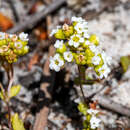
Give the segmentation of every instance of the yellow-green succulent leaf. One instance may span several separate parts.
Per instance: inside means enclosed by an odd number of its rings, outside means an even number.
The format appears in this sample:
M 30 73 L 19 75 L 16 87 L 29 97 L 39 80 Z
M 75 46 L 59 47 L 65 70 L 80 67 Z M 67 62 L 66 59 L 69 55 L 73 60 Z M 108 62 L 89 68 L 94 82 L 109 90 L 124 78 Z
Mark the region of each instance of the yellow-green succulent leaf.
M 56 49 L 56 52 L 63 54 L 67 49 L 64 43 L 61 48 Z
M 99 45 L 99 38 L 94 34 L 92 34 L 89 39 L 89 41 L 93 43 L 97 46 Z
M 2 91 L 0 93 L 0 97 L 3 101 L 4 99 L 4 95 Z
M 25 130 L 22 120 L 20 119 L 17 113 L 16 113 L 11 117 L 11 121 L 13 129 L 14 130 Z
M 58 31 L 54 34 L 55 38 L 60 39 L 65 39 L 65 36 L 62 29 L 58 29 Z
M 130 56 L 122 56 L 120 59 L 121 64 L 124 72 L 126 72 L 127 71 L 129 66 L 130 66 Z
M 85 115 L 85 117 L 87 113 L 87 109 L 88 109 L 86 105 L 87 104 L 85 104 L 81 102 L 82 103 L 79 103 L 78 107 L 79 111 Z
M 21 86 L 19 85 L 15 85 L 17 86 L 12 86 L 10 90 L 9 97 L 11 98 L 15 96 L 20 92 Z
M 65 36 L 65 37 L 69 37 L 73 34 L 74 30 L 73 26 L 69 26 L 68 30 L 63 30 L 63 32 Z

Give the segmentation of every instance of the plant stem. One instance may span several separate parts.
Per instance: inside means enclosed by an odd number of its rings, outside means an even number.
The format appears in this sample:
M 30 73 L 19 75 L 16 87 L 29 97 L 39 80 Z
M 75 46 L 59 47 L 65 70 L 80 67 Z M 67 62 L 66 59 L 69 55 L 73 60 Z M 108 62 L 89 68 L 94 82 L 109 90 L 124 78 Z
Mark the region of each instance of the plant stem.
M 9 64 L 9 69 L 8 76 L 9 74 L 8 79 L 9 83 L 8 81 L 8 86 L 7 91 L 9 97 L 10 95 L 10 90 L 12 86 L 14 77 L 13 72 L 13 65 L 11 64 Z M 9 126 L 10 130 L 14 130 L 12 129 L 11 120 L 11 109 L 9 104 L 9 100 L 8 99 L 7 105 L 9 118 Z
M 11 118 L 11 110 L 9 104 L 9 102 L 6 102 L 8 114 L 8 122 L 9 120 L 8 125 L 10 130 L 14 130 L 12 129 Z
M 83 91 L 82 85 L 82 81 L 81 76 L 82 78 L 80 66 L 78 64 L 79 77 L 79 81 L 80 89 L 84 100 L 84 104 L 85 102 L 87 106 L 87 102 Z
M 10 68 L 8 74 L 8 79 L 9 81 L 7 90 L 8 92 L 8 96 L 9 94 L 10 90 L 12 86 L 14 78 L 13 73 L 13 68 L 12 64 L 10 64 Z
M 11 109 L 9 103 L 10 99 L 9 98 L 10 94 L 9 96 L 10 93 L 10 90 L 12 86 L 13 82 L 13 65 L 11 64 L 7 64 L 7 66 L 5 65 L 3 65 L 4 68 L 7 73 L 8 79 L 8 85 L 4 92 L 5 92 L 5 96 L 7 93 L 7 98 L 5 102 L 7 107 L 8 115 L 8 125 L 10 130 L 13 130 L 11 123 Z

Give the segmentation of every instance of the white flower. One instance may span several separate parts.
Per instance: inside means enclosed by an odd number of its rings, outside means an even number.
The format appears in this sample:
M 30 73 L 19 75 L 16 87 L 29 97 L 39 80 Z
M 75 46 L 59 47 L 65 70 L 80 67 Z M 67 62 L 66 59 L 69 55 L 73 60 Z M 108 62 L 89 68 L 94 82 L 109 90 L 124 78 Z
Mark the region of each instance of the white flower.
M 79 45 L 79 42 L 74 42 L 74 44 L 73 44 L 76 49 Z
M 88 39 L 90 36 L 87 31 L 85 32 L 84 32 L 83 36 Z
M 95 114 L 99 113 L 99 111 L 94 109 L 88 109 L 87 112 L 92 115 L 97 115 Z
M 63 55 L 65 60 L 69 62 L 71 62 L 73 58 L 73 56 L 71 52 L 69 51 L 66 52 L 65 51 Z
M 71 18 L 71 21 L 74 22 L 85 22 L 85 20 L 80 17 L 75 17 L 75 16 Z
M 62 28 L 60 27 L 62 26 L 57 26 L 55 30 L 54 28 L 50 34 L 50 37 L 54 35 L 56 32 L 57 34 L 58 29 Z
M 57 54 L 56 53 L 54 57 L 50 57 L 50 64 L 49 65 L 50 69 L 57 71 L 56 72 L 60 71 L 60 68 L 64 65 L 64 61 L 63 61 L 58 53 Z
M 94 116 L 92 116 L 92 118 L 90 120 L 91 128 L 94 129 L 98 128 L 101 121 L 100 119 Z
M 111 62 L 112 58 L 106 55 L 107 54 L 103 51 L 101 54 L 104 62 L 105 63 L 109 65 L 111 65 Z
M 27 34 L 23 32 L 19 34 L 19 38 L 23 41 L 28 41 L 29 39 L 28 38 L 28 34 Z
M 74 46 L 76 48 L 81 44 L 79 43 L 83 43 L 85 41 L 84 38 L 77 34 L 75 36 L 75 34 L 71 36 L 71 38 L 68 43 L 70 46 Z
M 9 34 L 9 38 L 13 38 L 14 36 L 14 34 Z
M 59 41 L 61 40 L 57 40 L 54 45 L 55 48 L 62 48 L 63 44 L 63 40 Z
M 90 41 L 87 40 L 85 43 L 85 45 L 90 45 L 91 44 Z
M 81 100 L 82 99 L 78 98 L 74 100 L 74 102 L 79 104 L 81 101 Z
M 101 58 L 98 56 L 94 56 L 92 59 L 92 63 L 95 65 L 99 65 Z
M 101 52 L 100 48 L 95 46 L 96 45 L 90 45 L 89 47 L 92 52 L 96 54 L 94 55 L 98 55 L 100 52 L 101 54 Z
M 74 27 L 74 28 L 77 32 L 77 33 L 81 34 L 83 31 L 84 27 L 82 23 L 77 23 Z
M 72 46 L 73 46 L 74 42 L 71 38 L 68 42 L 69 45 Z
M 85 41 L 83 37 L 80 37 L 80 38 L 79 42 L 82 43 Z
M 10 34 L 9 37 L 10 38 L 14 41 L 17 41 L 18 38 L 17 35 L 13 34 Z
M 98 70 L 100 74 L 100 78 L 106 77 L 104 78 L 106 78 L 110 72 L 110 68 L 106 65 L 108 64 L 104 64 L 101 68 L 98 69 L 100 70 Z
M 6 39 L 5 38 L 5 36 L 6 34 L 2 32 L 0 32 L 0 40 Z
M 15 41 L 14 46 L 19 49 L 23 47 L 21 46 L 23 46 L 21 42 L 16 42 Z

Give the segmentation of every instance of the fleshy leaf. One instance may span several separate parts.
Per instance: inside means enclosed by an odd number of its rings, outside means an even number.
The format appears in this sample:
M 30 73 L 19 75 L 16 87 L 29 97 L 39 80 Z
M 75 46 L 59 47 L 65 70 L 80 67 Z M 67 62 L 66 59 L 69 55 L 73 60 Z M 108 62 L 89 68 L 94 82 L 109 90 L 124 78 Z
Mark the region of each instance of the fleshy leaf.
M 130 66 L 130 56 L 122 56 L 120 59 L 121 64 L 123 68 L 123 71 L 126 72 L 127 71 L 129 66 Z
M 60 39 L 65 39 L 65 36 L 62 30 L 63 29 L 59 29 L 55 34 L 55 38 Z
M 0 97 L 3 101 L 4 99 L 4 95 L 2 91 L 0 93 Z
M 20 119 L 17 113 L 15 113 L 11 118 L 11 119 L 13 130 L 25 130 L 22 120 Z
M 11 90 L 10 91 L 10 95 L 9 96 L 10 98 L 15 96 L 20 92 L 21 86 L 19 85 L 15 85 L 17 86 L 12 86 Z
M 78 106 L 79 111 L 82 113 L 84 114 L 82 115 L 87 115 L 87 109 L 88 109 L 86 105 L 87 104 L 85 104 L 81 102 Z

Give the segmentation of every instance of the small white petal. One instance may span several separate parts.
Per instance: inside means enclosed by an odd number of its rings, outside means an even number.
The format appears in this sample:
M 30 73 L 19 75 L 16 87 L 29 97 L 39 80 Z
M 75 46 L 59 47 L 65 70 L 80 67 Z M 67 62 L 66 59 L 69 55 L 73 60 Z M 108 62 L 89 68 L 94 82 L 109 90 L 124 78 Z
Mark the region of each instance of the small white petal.
M 94 129 L 98 128 L 101 121 L 100 119 L 94 116 L 92 116 L 92 118 L 90 120 L 91 128 Z
M 73 39 L 69 40 L 68 44 L 71 46 L 75 45 L 74 44 L 73 40 L 71 40 Z
M 63 55 L 65 60 L 69 62 L 71 62 L 73 58 L 73 56 L 71 52 L 69 51 L 66 52 L 65 51 Z
M 92 115 L 97 115 L 95 114 L 99 113 L 99 111 L 94 109 L 88 109 L 87 112 Z
M 90 36 L 88 33 L 84 33 L 84 35 L 83 36 L 88 39 Z
M 75 16 L 71 18 L 71 21 L 74 22 L 85 22 L 85 20 L 80 17 L 75 17 Z
M 28 41 L 29 39 L 28 38 L 28 34 L 26 34 L 23 32 L 19 34 L 19 38 L 23 41 Z
M 92 59 L 92 63 L 95 65 L 99 65 L 99 64 L 101 60 L 102 59 L 98 56 L 94 56 Z
M 91 44 L 90 41 L 87 40 L 85 43 L 85 45 L 90 45 Z
M 79 41 L 79 42 L 83 43 L 85 41 L 84 38 L 81 37 Z
M 62 26 L 57 26 L 55 30 L 54 28 L 50 34 L 50 38 L 51 37 L 56 33 L 57 33 L 58 29 L 62 28 L 60 27 Z
M 53 56 L 55 57 L 50 57 L 50 66 L 49 64 L 50 69 L 57 71 L 56 72 L 60 71 L 60 68 L 64 65 L 64 61 L 61 59 L 60 54 L 57 53 Z
M 2 32 L 0 32 L 0 40 L 6 39 L 5 38 L 5 36 L 6 34 Z
M 19 49 L 23 47 L 22 43 L 20 42 L 16 42 L 15 41 L 14 46 Z
M 61 40 L 57 40 L 55 44 L 54 45 L 55 48 L 62 48 L 63 44 L 63 40 L 59 41 Z
M 74 42 L 74 44 L 73 44 L 76 49 L 79 45 L 79 42 Z

